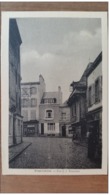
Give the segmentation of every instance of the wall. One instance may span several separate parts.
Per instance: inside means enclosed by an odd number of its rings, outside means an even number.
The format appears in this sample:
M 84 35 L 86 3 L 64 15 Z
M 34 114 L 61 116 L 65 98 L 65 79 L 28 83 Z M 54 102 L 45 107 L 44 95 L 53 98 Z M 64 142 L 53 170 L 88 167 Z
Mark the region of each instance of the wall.
M 59 112 L 59 105 L 47 104 L 40 104 L 39 109 L 40 109 L 39 112 L 39 119 L 41 123 L 46 121 L 45 118 L 46 114 L 45 116 L 45 111 L 48 109 L 52 109 L 54 111 L 54 115 L 53 120 L 48 120 L 51 122 L 55 122 L 55 123 L 59 122 L 60 113 Z
M 63 122 L 64 120 L 65 123 L 70 122 L 70 107 L 60 107 L 60 121 Z M 66 113 L 66 118 L 64 119 L 62 119 L 62 113 Z
M 33 107 L 32 108 L 29 103 L 29 106 L 27 107 L 22 107 L 22 116 L 23 114 L 24 116 L 23 112 L 26 112 L 24 111 L 28 112 L 28 121 L 31 120 L 31 112 L 34 111 L 36 112 L 36 115 L 35 120 L 39 120 L 39 105 L 41 101 L 41 99 L 45 90 L 45 84 L 44 80 L 42 76 L 39 76 L 39 82 L 41 82 L 37 84 L 37 81 L 36 84 L 31 84 L 33 83 L 21 85 L 21 88 L 28 88 L 28 94 L 25 96 L 24 97 L 22 93 L 22 99 L 24 98 L 29 99 L 29 102 L 31 102 L 32 97 L 33 98 L 37 99 L 37 105 Z M 30 88 L 32 87 L 36 87 L 37 91 L 36 94 L 30 94 Z
M 20 46 L 22 42 L 20 36 L 18 27 L 15 19 L 11 19 L 10 21 L 9 28 L 9 112 L 9 146 L 15 144 L 21 143 L 22 139 L 22 125 L 21 108 L 21 88 L 20 81 L 21 83 L 20 68 Z M 13 141 L 16 140 L 16 142 Z M 19 115 L 19 120 L 18 118 Z

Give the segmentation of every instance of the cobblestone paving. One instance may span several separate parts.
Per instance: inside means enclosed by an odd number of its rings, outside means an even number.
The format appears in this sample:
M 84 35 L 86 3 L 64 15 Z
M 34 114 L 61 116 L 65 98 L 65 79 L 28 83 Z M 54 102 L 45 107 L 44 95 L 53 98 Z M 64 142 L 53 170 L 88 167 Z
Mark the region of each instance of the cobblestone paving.
M 18 157 L 13 161 L 10 164 L 10 168 L 74 168 L 72 169 L 81 168 L 98 168 L 97 164 L 94 164 L 96 163 L 90 161 L 87 157 L 87 148 L 79 145 L 74 144 L 70 138 L 60 138 L 42 137 L 33 137 L 28 138 L 24 138 L 24 141 L 32 142 L 32 144 Z

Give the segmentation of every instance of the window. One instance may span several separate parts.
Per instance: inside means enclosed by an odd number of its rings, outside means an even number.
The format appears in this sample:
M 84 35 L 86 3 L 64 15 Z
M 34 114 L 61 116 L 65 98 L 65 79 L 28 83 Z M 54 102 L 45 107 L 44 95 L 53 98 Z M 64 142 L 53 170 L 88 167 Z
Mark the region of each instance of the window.
M 55 129 L 55 123 L 48 123 L 48 130 L 50 130 L 54 131 Z
M 21 102 L 22 107 L 28 107 L 29 105 L 29 99 L 22 99 Z
M 22 96 L 27 95 L 25 96 L 29 95 L 29 89 L 27 88 L 22 88 L 21 91 Z
M 46 110 L 46 118 L 52 118 L 52 110 Z
M 19 134 L 21 130 L 20 127 L 20 120 L 18 118 L 18 130 Z
M 74 105 L 74 114 L 76 117 L 76 102 Z
M 31 120 L 36 120 L 36 110 L 31 110 Z
M 13 119 L 11 115 L 9 115 L 9 135 L 12 135 L 13 125 Z
M 100 101 L 99 96 L 99 79 L 97 79 L 95 83 L 95 102 L 99 102 Z
M 37 99 L 33 98 L 31 100 L 31 107 L 33 107 L 37 106 Z
M 32 87 L 31 86 L 30 91 L 31 96 L 32 94 L 36 94 L 37 92 L 37 88 L 36 87 Z
M 57 102 L 56 98 L 50 98 L 42 100 L 42 103 L 49 103 L 50 104 L 57 103 Z
M 62 113 L 62 120 L 66 119 L 66 113 Z
M 27 110 L 23 110 L 22 113 L 23 117 L 23 121 L 28 121 L 28 111 Z
M 90 107 L 91 105 L 91 97 L 92 93 L 91 95 L 92 89 L 91 85 L 88 90 L 88 103 Z

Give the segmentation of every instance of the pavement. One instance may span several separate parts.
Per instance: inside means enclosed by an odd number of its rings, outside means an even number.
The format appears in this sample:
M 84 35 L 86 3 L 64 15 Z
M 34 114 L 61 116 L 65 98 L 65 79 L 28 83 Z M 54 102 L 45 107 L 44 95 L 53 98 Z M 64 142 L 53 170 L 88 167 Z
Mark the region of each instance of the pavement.
M 101 165 L 94 162 L 89 159 L 87 154 L 88 150 L 87 148 L 73 142 L 71 138 L 44 137 L 27 137 L 23 138 L 24 142 L 33 143 L 16 158 L 12 161 L 10 162 L 9 167 L 12 168 L 28 168 L 28 169 L 32 168 L 47 169 L 45 168 L 56 169 L 54 168 L 61 169 L 65 168 L 80 169 L 85 169 L 100 168 Z
M 79 145 L 87 148 L 88 146 L 88 144 L 86 140 L 82 141 L 76 140 L 72 141 L 77 145 Z
M 13 146 L 9 148 L 9 162 L 11 162 L 19 156 L 23 151 L 29 147 L 32 143 L 28 142 L 25 142 L 21 143 L 17 145 Z

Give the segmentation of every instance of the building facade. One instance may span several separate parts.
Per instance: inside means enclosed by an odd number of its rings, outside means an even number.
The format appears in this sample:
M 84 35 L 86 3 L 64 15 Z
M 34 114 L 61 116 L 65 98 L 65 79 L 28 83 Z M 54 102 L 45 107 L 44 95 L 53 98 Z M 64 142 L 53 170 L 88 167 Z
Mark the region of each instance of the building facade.
M 101 159 L 102 147 L 102 51 L 98 56 L 93 63 L 93 64 L 87 75 L 87 129 L 91 134 L 91 143 L 93 140 L 94 144 L 94 147 L 92 147 L 92 152 L 93 150 L 92 156 L 94 156 L 94 158 L 98 158 Z
M 23 124 L 23 135 L 26 136 L 34 136 L 39 134 L 39 106 L 42 98 L 45 91 L 45 83 L 44 79 L 41 74 L 39 77 L 39 82 L 34 82 L 22 83 L 21 88 L 22 92 L 21 97 L 22 95 L 21 103 L 22 101 L 22 106 Z
M 17 23 L 15 19 L 10 19 L 9 22 L 9 146 L 18 144 L 22 142 L 22 138 L 23 120 L 21 114 L 21 79 L 20 60 L 20 46 L 22 42 Z
M 70 108 L 67 103 L 67 101 L 65 101 L 60 107 L 60 122 L 59 120 L 60 124 L 60 136 L 65 137 L 71 137 L 72 135 L 72 133 L 70 129 Z
M 78 82 L 75 82 L 73 81 L 70 86 L 72 87 L 72 93 L 71 93 L 69 98 L 67 102 L 70 107 L 70 114 L 71 130 L 73 133 L 73 138 L 77 140 L 81 141 L 85 139 L 86 139 L 86 135 L 87 131 L 86 126 L 86 102 L 87 102 L 86 98 L 87 82 L 87 78 L 86 76 L 89 70 L 92 65 L 92 63 L 89 63 L 83 74 L 81 78 Z
M 62 88 L 58 87 L 58 91 L 56 92 L 45 92 L 41 101 L 41 103 L 39 107 L 39 122 L 40 120 L 39 133 L 40 135 L 55 136 L 60 134 L 59 123 L 60 111 L 59 113 L 60 108 L 59 107 L 62 103 L 62 94 L 61 89 Z

